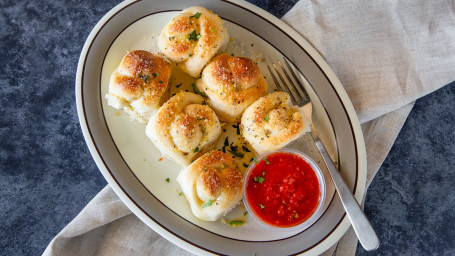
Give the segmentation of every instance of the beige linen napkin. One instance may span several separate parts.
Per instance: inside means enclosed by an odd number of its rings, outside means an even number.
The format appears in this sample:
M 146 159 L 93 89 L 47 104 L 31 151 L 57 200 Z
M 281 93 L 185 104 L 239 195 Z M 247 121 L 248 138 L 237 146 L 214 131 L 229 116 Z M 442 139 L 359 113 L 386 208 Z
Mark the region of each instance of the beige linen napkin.
M 352 101 L 361 122 L 366 144 L 368 165 L 367 187 L 385 158 L 413 106 L 415 100 L 455 80 L 455 1 L 438 0 L 434 1 L 393 1 L 347 0 L 343 1 L 309 0 L 302 0 L 282 18 L 311 43 L 325 59 L 341 81 Z M 106 186 L 83 210 L 78 216 L 53 239 L 43 255 L 191 255 L 158 235 L 131 213 L 127 207 L 119 200 L 110 187 Z M 355 255 L 357 240 L 351 229 L 337 244 L 324 253 L 324 255 Z

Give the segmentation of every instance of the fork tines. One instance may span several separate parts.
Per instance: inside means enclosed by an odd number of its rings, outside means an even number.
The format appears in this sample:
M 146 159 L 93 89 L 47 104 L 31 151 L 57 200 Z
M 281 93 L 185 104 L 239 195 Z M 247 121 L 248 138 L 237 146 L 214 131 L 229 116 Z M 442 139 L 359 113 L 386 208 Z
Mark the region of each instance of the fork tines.
M 302 106 L 309 102 L 310 100 L 307 94 L 301 81 L 299 80 L 297 75 L 288 60 L 284 57 L 283 57 L 286 67 L 283 66 L 279 60 L 277 63 L 278 64 L 272 63 L 273 68 L 275 72 L 273 72 L 270 65 L 267 66 L 269 71 L 276 86 L 278 90 L 283 91 L 289 94 L 292 102 L 295 105 Z M 289 74 L 292 74 L 292 79 L 291 77 Z

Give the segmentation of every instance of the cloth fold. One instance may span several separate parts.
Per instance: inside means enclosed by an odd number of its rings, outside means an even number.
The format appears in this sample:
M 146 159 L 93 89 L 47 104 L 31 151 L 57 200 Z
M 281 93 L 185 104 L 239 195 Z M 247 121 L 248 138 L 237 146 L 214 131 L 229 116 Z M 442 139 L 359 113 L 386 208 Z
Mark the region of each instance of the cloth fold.
M 366 144 L 368 166 L 367 181 L 368 186 L 387 155 L 407 117 L 415 100 L 455 80 L 455 1 L 385 1 L 351 0 L 339 1 L 317 0 L 301 0 L 283 17 L 283 21 L 290 25 L 305 38 L 324 57 L 347 91 L 361 122 Z M 84 209 L 79 215 L 52 240 L 43 255 L 192 255 L 165 240 L 134 216 L 118 198 L 108 185 Z M 326 251 L 323 255 L 355 255 L 357 241 L 351 228 L 336 245 Z

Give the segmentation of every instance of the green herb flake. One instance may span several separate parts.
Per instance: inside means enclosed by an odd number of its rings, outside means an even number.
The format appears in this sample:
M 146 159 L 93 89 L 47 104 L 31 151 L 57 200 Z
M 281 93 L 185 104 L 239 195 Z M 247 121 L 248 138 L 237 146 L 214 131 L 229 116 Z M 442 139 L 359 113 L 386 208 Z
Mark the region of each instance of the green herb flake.
M 261 176 L 258 176 L 258 182 L 262 184 L 265 180 L 265 178 Z
M 196 153 L 200 150 L 199 147 L 196 147 L 193 151 L 193 153 Z
M 265 208 L 265 206 L 261 204 L 259 204 L 260 208 L 263 209 Z
M 212 205 L 212 200 L 209 200 L 200 207 L 205 208 Z
M 196 14 L 192 16 L 188 17 L 190 18 L 194 18 L 199 19 L 199 18 L 201 14 L 202 13 L 196 12 Z
M 204 97 L 207 97 L 207 95 L 199 90 L 194 82 L 193 84 L 192 82 L 192 86 L 195 93 L 200 95 Z
M 251 152 L 246 146 L 242 145 L 242 149 L 246 152 Z
M 230 225 L 242 225 L 246 223 L 242 220 L 233 220 L 228 223 Z
M 263 158 L 263 160 L 266 164 L 267 165 L 271 164 L 270 163 L 266 158 Z
M 269 121 L 270 119 L 268 114 L 266 114 L 264 118 L 265 121 Z
M 161 80 L 159 80 L 159 83 L 162 84 L 164 82 Z
M 243 153 L 230 150 L 227 151 L 229 152 L 235 156 L 242 158 L 244 157 L 244 154 Z
M 216 33 L 216 32 L 213 28 L 209 27 L 209 30 L 214 33 Z
M 165 180 L 168 184 L 170 182 L 170 178 L 166 178 Z
M 154 78 L 158 76 L 158 73 L 152 73 L 152 75 Z
M 250 165 L 243 163 L 244 168 L 245 167 L 248 167 Z
M 253 156 L 252 161 L 254 161 L 257 165 L 258 163 L 258 162 L 256 158 L 254 157 Z
M 240 124 L 239 123 L 237 124 L 233 124 L 232 127 L 237 129 L 236 130 L 237 135 L 240 135 Z
M 182 194 L 182 192 L 180 192 L 179 191 L 178 196 L 181 196 Z
M 178 88 L 183 84 L 181 83 L 179 84 L 178 85 L 177 83 L 176 88 Z
M 255 44 L 251 44 L 251 47 L 255 46 L 253 45 Z
M 188 39 L 189 40 L 197 41 L 201 36 L 199 34 L 198 35 L 194 29 L 193 32 L 189 34 Z
M 248 213 L 246 210 L 243 215 L 246 216 Z

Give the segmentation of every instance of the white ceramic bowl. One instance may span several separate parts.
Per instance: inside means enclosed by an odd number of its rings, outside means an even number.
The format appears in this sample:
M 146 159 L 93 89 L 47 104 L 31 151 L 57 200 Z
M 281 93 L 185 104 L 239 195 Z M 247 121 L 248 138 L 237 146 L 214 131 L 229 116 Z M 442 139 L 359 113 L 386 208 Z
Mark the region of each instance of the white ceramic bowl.
M 326 185 L 323 173 L 317 164 L 307 155 L 299 151 L 292 149 L 283 149 L 264 154 L 258 157 L 256 161 L 252 161 L 247 170 L 244 176 L 244 194 L 243 199 L 246 208 L 248 212 L 253 219 L 263 225 L 269 228 L 279 231 L 297 231 L 301 232 L 308 228 L 317 221 L 323 212 L 323 206 L 325 202 L 326 196 Z M 319 186 L 319 195 L 318 202 L 315 209 L 311 215 L 302 222 L 292 226 L 280 227 L 267 222 L 257 215 L 250 205 L 250 200 L 248 197 L 247 189 L 251 178 L 252 171 L 257 167 L 260 162 L 277 153 L 283 153 L 293 155 L 301 158 L 304 162 L 308 163 L 317 178 Z M 280 170 L 275 169 L 267 171 L 269 172 L 273 171 L 276 172 Z

